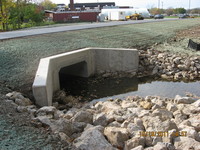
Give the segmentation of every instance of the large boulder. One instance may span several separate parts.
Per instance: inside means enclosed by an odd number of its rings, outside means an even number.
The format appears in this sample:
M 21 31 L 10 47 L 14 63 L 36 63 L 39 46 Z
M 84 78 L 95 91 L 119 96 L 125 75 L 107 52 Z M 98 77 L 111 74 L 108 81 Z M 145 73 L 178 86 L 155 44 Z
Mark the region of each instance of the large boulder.
M 82 111 L 77 112 L 71 119 L 71 121 L 76 122 L 83 122 L 91 124 L 93 123 L 93 114 L 91 112 L 80 110 Z
M 163 121 L 170 119 L 173 117 L 173 113 L 165 109 L 157 109 L 152 112 L 152 116 L 156 117 L 157 116 Z
M 166 107 L 167 110 L 171 112 L 174 112 L 179 109 L 177 107 L 175 104 L 169 103 L 168 103 Z
M 97 110 L 101 110 L 101 112 L 103 112 L 107 113 L 112 111 L 119 110 L 122 108 L 116 101 L 106 101 L 104 102 L 98 102 L 95 106 L 95 107 Z
M 63 116 L 63 118 L 70 119 L 79 111 L 77 108 L 72 108 L 66 112 Z
M 50 118 L 54 118 L 55 115 L 57 110 L 55 107 L 51 106 L 45 106 L 43 107 L 38 110 L 37 109 L 36 116 L 46 116 Z
M 174 139 L 174 145 L 176 149 L 185 150 L 191 150 L 189 149 L 195 150 L 199 150 L 200 148 L 200 142 L 197 141 L 192 138 L 186 137 L 178 137 Z
M 137 147 L 130 149 L 133 150 L 144 150 L 143 146 L 137 146 Z
M 24 99 L 24 96 L 19 92 L 14 91 L 10 93 L 8 93 L 7 92 L 6 97 L 12 100 L 19 99 Z
M 54 132 L 62 132 L 66 134 L 68 136 L 70 136 L 75 132 L 77 131 L 75 130 L 74 129 L 73 125 L 69 120 L 61 118 L 58 120 L 57 120 L 54 122 L 50 124 L 51 130 Z
M 154 146 L 154 150 L 168 150 L 167 146 L 163 143 L 160 142 L 158 143 Z
M 119 148 L 123 148 L 124 146 L 124 142 L 128 140 L 129 138 L 129 133 L 127 129 L 126 128 L 114 127 L 106 127 L 104 130 L 104 134 L 112 145 Z
M 114 121 L 110 123 L 110 125 L 109 123 L 107 127 L 121 127 L 121 124 L 119 123 L 120 122 Z
M 152 107 L 153 106 L 151 102 L 146 101 L 142 101 L 139 103 L 141 107 L 147 110 L 150 110 Z
M 191 104 L 197 107 L 200 107 L 200 99 L 198 100 Z
M 188 118 L 188 116 L 181 111 L 183 110 L 178 110 L 174 112 L 173 113 L 174 118 L 175 116 L 175 120 L 173 120 L 177 123 L 175 124 L 179 124 Z
M 175 147 L 170 143 L 165 143 L 159 142 L 154 146 L 154 150 L 175 150 Z
M 52 124 L 52 122 L 49 117 L 45 116 L 39 116 L 34 119 L 32 120 L 37 121 L 41 122 L 44 126 L 51 126 Z
M 183 129 L 179 132 L 182 133 L 180 132 L 186 133 L 187 137 L 195 139 L 195 140 L 200 142 L 200 137 L 198 133 L 195 129 L 194 127 L 188 127 Z
M 157 117 L 147 117 L 149 116 L 141 118 L 143 119 L 143 123 L 146 131 L 168 131 L 173 129 L 178 130 L 178 128 L 176 124 L 172 121 L 171 120 L 167 120 L 163 121 Z
M 137 107 L 137 106 L 136 102 L 132 102 L 127 100 L 123 100 L 125 101 L 122 101 L 121 106 L 122 108 L 126 108 Z
M 96 125 L 106 126 L 109 122 L 109 120 L 106 116 L 105 113 L 99 113 L 101 114 L 97 114 L 93 115 L 93 124 Z
M 145 145 L 145 138 L 141 137 L 134 137 L 129 140 L 125 142 L 125 145 L 124 150 L 130 150 L 139 146 L 142 146 L 142 149 Z
M 127 111 L 127 115 L 135 117 L 138 117 L 141 113 L 142 109 L 137 107 L 138 108 L 128 108 Z
M 32 105 L 32 103 L 30 99 L 26 98 L 21 99 L 17 98 L 16 97 L 15 102 L 16 104 L 22 106 L 27 106 Z
M 189 119 L 190 122 L 192 127 L 194 127 L 197 132 L 200 132 L 200 116 L 198 115 Z
M 140 118 L 144 117 L 145 116 L 150 116 L 151 113 L 150 110 L 142 110 L 138 116 Z
M 146 147 L 150 147 L 155 145 L 159 142 L 163 142 L 162 139 L 162 137 L 154 136 L 146 136 L 145 139 L 145 145 Z
M 73 145 L 73 149 L 76 150 L 118 150 L 112 146 L 105 138 L 102 132 L 102 127 L 100 126 L 95 126 L 97 127 L 92 127 L 86 128 L 86 130 L 82 133 L 80 137 L 74 140 Z
M 174 101 L 178 104 L 190 104 L 195 102 L 195 100 L 190 97 L 181 97 L 180 95 L 176 95 Z
M 177 106 L 178 110 L 181 110 L 184 114 L 189 115 L 200 113 L 200 108 L 190 104 L 178 104 Z
M 144 131 L 144 127 L 142 124 L 141 126 L 134 123 L 129 123 L 127 126 L 127 128 L 129 132 L 131 137 L 132 137 L 136 136 L 139 132 L 140 131 Z
M 154 147 L 147 147 L 149 148 L 145 148 L 144 150 L 154 150 Z
M 10 93 L 8 93 L 7 92 L 6 97 L 14 101 L 17 105 L 24 106 L 32 105 L 32 103 L 30 99 L 26 98 L 22 95 L 22 93 L 14 91 Z
M 150 101 L 152 101 L 152 103 L 156 104 L 161 107 L 165 107 L 166 105 L 166 104 L 165 100 L 158 98 L 154 98 Z

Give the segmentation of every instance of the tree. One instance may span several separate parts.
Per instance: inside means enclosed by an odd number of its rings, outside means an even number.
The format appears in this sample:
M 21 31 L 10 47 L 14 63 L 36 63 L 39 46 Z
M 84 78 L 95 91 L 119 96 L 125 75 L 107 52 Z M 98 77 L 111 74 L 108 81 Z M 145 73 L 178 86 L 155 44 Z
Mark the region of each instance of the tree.
M 9 21 L 10 11 L 14 5 L 14 4 L 13 0 L 0 0 L 0 23 L 2 27 L 3 30 L 5 30 L 3 31 L 8 30 L 8 25 Z
M 193 14 L 200 14 L 200 8 L 195 8 L 191 10 L 190 13 Z
M 159 14 L 163 14 L 165 12 L 163 11 L 165 10 L 156 8 L 152 8 L 148 11 L 153 15 Z
M 22 24 L 25 23 L 31 22 L 32 23 L 37 23 L 42 22 L 44 17 L 44 13 L 42 9 L 37 5 L 26 1 L 20 0 L 18 0 L 16 3 L 17 8 L 16 6 L 11 12 L 11 22 L 13 25 L 13 27 L 17 25 L 17 28 L 21 28 Z
M 174 8 L 174 13 L 177 14 L 185 14 L 186 13 L 186 9 L 182 8 L 176 8 L 175 10 Z
M 3 31 L 4 31 L 8 30 L 12 25 L 12 29 L 17 29 L 21 28 L 22 24 L 32 22 L 37 24 L 38 23 L 42 22 L 44 17 L 44 12 L 40 6 L 36 4 L 32 3 L 32 0 L 0 0 L 0 27 L 2 27 Z
M 54 3 L 53 3 L 49 0 L 43 0 L 39 5 L 43 7 L 44 10 L 50 10 L 55 9 L 57 5 Z
M 169 16 L 173 14 L 174 13 L 174 9 L 173 8 L 169 8 L 165 10 L 165 13 Z

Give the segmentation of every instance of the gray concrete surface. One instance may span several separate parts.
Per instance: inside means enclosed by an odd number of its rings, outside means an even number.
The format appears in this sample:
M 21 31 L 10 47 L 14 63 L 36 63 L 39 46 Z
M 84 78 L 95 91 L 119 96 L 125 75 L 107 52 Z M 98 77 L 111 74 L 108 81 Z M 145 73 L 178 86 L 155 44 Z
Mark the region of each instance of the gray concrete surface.
M 0 35 L 0 40 L 4 40 L 9 39 L 23 37 L 37 35 L 52 33 L 68 31 L 78 30 L 85 29 L 97 28 L 101 27 L 116 26 L 120 25 L 135 24 L 143 23 L 156 22 L 165 21 L 178 20 L 173 18 L 171 19 L 157 19 L 159 20 L 151 19 L 142 20 L 128 21 L 120 21 L 104 22 L 96 23 L 80 24 L 64 26 L 57 27 L 41 28 L 37 29 L 23 30 L 14 31 L 6 32 L 1 32 Z
M 108 48 L 110 49 L 102 48 L 86 48 L 74 51 L 56 55 L 41 59 L 39 65 L 32 88 L 33 90 L 33 94 L 36 100 L 36 104 L 41 106 L 45 106 L 52 105 L 52 98 L 54 92 L 60 89 L 59 76 L 59 71 L 64 67 L 71 66 L 81 62 L 86 62 L 84 63 L 80 63 L 84 66 L 79 68 L 71 67 L 71 71 L 75 75 L 84 77 L 88 77 L 96 73 L 101 73 L 99 72 L 106 71 L 113 72 L 118 71 L 122 72 L 137 71 L 138 69 L 138 64 L 139 60 L 138 51 L 134 49 L 120 49 L 114 48 L 116 49 Z M 86 63 L 86 68 L 84 65 Z

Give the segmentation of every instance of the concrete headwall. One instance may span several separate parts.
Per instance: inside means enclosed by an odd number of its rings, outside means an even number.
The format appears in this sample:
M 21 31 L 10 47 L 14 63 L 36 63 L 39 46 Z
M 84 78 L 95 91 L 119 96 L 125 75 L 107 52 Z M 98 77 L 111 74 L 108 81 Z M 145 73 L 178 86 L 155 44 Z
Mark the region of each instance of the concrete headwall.
M 126 72 L 131 71 L 137 71 L 139 59 L 138 55 L 138 51 L 134 49 L 117 49 L 95 48 L 86 48 L 84 49 L 78 50 L 57 55 L 41 59 L 39 65 L 35 78 L 33 85 L 33 94 L 36 100 L 36 104 L 43 106 L 52 105 L 52 98 L 54 92 L 60 89 L 59 78 L 59 72 L 62 68 L 83 62 L 87 63 L 87 67 L 81 67 L 86 70 L 78 70 L 81 68 L 77 68 L 77 71 L 73 67 L 72 74 L 83 77 L 88 77 L 96 73 L 103 71 L 115 72 L 116 71 L 122 71 Z

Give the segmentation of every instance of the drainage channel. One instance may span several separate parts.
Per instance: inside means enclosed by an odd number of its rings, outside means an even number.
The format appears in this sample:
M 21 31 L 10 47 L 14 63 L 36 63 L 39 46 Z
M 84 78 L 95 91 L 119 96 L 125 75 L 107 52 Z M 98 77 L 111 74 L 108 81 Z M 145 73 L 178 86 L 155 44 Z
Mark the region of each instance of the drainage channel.
M 73 96 L 81 96 L 83 101 L 101 101 L 109 99 L 118 98 L 122 99 L 127 97 L 128 96 L 132 96 L 136 95 L 141 96 L 149 96 L 147 95 L 155 96 L 159 96 L 173 98 L 177 95 L 186 96 L 186 94 L 193 94 L 200 97 L 200 83 L 199 81 L 189 82 L 177 82 L 158 80 L 153 80 L 155 79 L 149 77 L 139 78 L 134 77 L 132 78 L 125 77 L 121 78 L 98 78 L 94 77 L 90 78 L 84 78 L 72 76 L 63 76 L 61 82 L 60 81 L 61 87 L 61 89 L 63 89 L 69 94 Z

